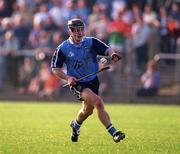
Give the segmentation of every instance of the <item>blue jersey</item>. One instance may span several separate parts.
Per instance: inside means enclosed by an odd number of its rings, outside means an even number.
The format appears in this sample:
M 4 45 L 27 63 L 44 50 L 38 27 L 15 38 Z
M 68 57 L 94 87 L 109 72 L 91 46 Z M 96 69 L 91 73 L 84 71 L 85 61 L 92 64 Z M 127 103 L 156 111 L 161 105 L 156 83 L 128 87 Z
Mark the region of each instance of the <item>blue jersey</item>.
M 75 44 L 69 39 L 66 40 L 59 45 L 53 55 L 51 62 L 51 67 L 54 68 L 62 68 L 62 67 L 65 62 L 67 69 L 67 73 L 69 76 L 73 76 L 77 78 L 77 79 L 94 72 L 97 71 L 98 71 L 99 68 L 97 59 L 97 55 L 107 56 L 108 54 L 108 50 L 109 46 L 102 42 L 98 39 L 91 37 L 84 37 L 80 44 L 77 45 Z M 87 78 L 83 80 L 82 81 L 82 82 L 86 82 L 92 80 L 97 76 L 95 75 L 92 76 Z

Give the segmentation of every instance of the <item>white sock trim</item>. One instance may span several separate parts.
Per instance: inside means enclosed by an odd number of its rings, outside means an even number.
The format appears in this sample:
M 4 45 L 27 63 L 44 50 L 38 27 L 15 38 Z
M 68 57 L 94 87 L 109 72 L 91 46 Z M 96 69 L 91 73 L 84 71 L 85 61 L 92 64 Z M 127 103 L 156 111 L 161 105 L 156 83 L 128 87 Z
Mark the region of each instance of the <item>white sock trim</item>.
M 75 124 L 79 126 L 82 126 L 79 124 L 78 123 L 75 119 Z
M 114 136 L 118 131 L 118 130 L 114 132 L 113 135 Z
M 107 130 L 109 131 L 113 126 L 112 124 Z

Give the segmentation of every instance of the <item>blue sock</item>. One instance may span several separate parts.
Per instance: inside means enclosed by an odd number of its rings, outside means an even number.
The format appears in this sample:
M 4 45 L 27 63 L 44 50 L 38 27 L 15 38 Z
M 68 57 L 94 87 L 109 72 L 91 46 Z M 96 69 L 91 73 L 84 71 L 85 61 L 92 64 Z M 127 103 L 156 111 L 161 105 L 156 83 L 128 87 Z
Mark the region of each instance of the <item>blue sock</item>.
M 117 131 L 115 127 L 111 124 L 105 129 L 107 129 L 109 133 L 113 136 Z
M 73 127 L 77 130 L 79 130 L 81 125 L 77 120 L 74 120 L 73 125 Z

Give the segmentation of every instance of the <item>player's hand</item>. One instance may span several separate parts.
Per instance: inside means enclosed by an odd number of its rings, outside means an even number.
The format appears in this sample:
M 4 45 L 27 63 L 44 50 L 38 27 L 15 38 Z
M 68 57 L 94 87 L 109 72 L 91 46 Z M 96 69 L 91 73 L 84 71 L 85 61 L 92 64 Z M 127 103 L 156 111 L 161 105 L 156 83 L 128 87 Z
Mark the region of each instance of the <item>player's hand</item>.
M 115 62 L 116 62 L 122 59 L 122 57 L 116 53 L 113 53 L 111 56 L 111 60 Z
M 73 86 L 77 83 L 77 79 L 76 78 L 71 76 L 70 78 L 69 76 L 67 82 L 69 86 Z

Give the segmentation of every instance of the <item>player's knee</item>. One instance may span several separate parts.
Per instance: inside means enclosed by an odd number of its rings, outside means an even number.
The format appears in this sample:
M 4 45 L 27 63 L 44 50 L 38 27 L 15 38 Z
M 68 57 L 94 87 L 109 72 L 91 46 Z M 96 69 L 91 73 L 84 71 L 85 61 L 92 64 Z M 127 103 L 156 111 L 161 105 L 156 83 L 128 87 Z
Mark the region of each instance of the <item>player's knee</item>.
M 93 109 L 95 108 L 87 108 L 83 110 L 84 112 L 84 114 L 88 115 L 88 116 L 93 114 Z
M 97 97 L 95 101 L 95 105 L 97 110 L 103 110 L 104 109 L 104 105 L 102 99 L 99 97 Z

